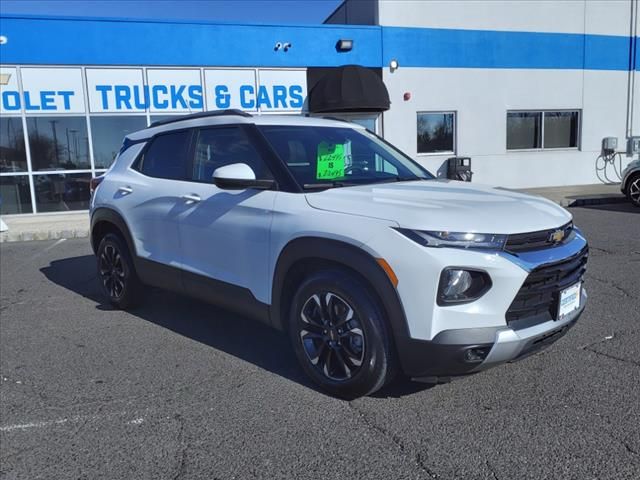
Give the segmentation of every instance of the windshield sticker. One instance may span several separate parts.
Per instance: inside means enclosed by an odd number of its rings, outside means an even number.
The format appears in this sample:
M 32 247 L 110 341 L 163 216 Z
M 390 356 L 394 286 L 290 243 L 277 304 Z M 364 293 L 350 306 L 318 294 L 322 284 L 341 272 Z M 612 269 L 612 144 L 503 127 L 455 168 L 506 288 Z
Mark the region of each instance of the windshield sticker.
M 343 144 L 330 144 L 326 142 L 322 142 L 318 145 L 317 162 L 317 168 L 316 179 L 321 180 L 329 180 L 344 177 L 345 171 L 345 149 Z

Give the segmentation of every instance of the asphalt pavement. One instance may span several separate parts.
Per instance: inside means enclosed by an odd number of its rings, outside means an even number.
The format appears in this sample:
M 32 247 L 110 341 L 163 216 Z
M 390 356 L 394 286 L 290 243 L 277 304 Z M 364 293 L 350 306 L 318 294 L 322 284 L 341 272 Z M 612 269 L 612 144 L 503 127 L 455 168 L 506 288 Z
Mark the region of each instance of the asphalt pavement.
M 284 336 L 256 323 L 205 304 L 158 290 L 148 291 L 143 305 L 131 313 L 112 310 L 104 301 L 96 279 L 94 259 L 86 239 L 0 244 L 0 477 L 8 479 L 315 479 L 322 478 L 351 479 L 639 479 L 640 471 L 640 211 L 626 204 L 570 209 L 591 243 L 586 286 L 590 303 L 576 327 L 552 347 L 525 360 L 436 387 L 399 380 L 376 395 L 346 403 L 318 392 L 302 373 Z

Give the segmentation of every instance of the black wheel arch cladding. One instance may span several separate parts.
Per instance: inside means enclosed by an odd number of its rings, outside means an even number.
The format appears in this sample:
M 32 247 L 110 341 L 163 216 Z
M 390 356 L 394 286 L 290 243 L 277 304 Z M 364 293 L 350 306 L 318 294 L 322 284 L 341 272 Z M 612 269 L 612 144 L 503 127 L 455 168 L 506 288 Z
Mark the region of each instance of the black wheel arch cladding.
M 290 275 L 296 266 L 306 262 L 307 264 L 322 263 L 351 270 L 370 287 L 380 302 L 394 337 L 407 337 L 409 334 L 403 308 L 397 292 L 383 269 L 372 256 L 357 246 L 335 240 L 316 237 L 302 237 L 293 240 L 286 245 L 281 252 L 277 261 L 273 279 L 271 310 L 271 320 L 274 327 L 281 330 L 286 328 L 286 318 L 294 292 L 290 291 L 292 286 L 287 283 L 291 280 Z

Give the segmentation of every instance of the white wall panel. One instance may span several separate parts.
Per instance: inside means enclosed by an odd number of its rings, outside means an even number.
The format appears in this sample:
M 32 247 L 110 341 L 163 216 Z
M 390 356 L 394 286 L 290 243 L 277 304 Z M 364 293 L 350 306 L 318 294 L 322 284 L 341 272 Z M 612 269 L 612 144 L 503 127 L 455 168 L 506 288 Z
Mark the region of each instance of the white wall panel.
M 623 143 L 626 118 L 626 92 L 627 72 L 566 70 L 450 69 L 401 68 L 392 74 L 386 69 L 383 76 L 390 93 L 392 103 L 390 111 L 384 113 L 384 137 L 434 172 L 443 172 L 447 155 L 417 155 L 416 111 L 457 111 L 457 156 L 472 156 L 474 181 L 516 188 L 570 184 L 599 183 L 594 164 L 600 152 L 602 136 L 618 136 Z M 523 152 L 506 151 L 506 111 L 519 109 L 528 110 L 582 109 L 582 144 L 580 150 L 554 150 Z M 411 92 L 411 100 L 403 101 L 404 92 Z
M 581 33 L 584 28 L 584 2 L 577 0 L 558 0 L 550 1 L 528 0 L 485 1 L 473 0 L 435 0 L 425 1 L 403 0 L 379 0 L 379 24 L 387 26 L 420 27 L 497 30 Z

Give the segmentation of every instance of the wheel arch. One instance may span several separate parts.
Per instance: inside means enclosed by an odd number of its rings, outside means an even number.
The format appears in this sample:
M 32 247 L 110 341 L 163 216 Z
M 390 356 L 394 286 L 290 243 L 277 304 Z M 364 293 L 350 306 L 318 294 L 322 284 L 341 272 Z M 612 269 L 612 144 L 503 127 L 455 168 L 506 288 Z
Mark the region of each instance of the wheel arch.
M 128 227 L 123 217 L 117 212 L 109 208 L 102 207 L 95 210 L 92 214 L 91 218 L 90 241 L 94 253 L 97 251 L 100 241 L 106 234 L 111 233 L 119 234 L 126 243 L 132 257 L 135 259 L 136 255 L 135 245 Z
M 635 169 L 637 170 L 633 170 L 627 174 L 623 180 L 623 190 L 626 194 L 627 193 L 631 183 L 633 179 L 637 178 L 640 174 L 640 169 Z
M 287 324 L 286 320 L 295 291 L 295 285 L 308 273 L 317 269 L 336 267 L 347 269 L 363 282 L 366 286 L 370 287 L 384 309 L 385 317 L 395 338 L 408 336 L 408 328 L 402 304 L 397 292 L 386 273 L 373 256 L 357 246 L 341 241 L 319 237 L 302 237 L 290 241 L 283 249 L 278 258 L 273 278 L 271 313 L 272 326 L 280 330 L 286 330 Z

